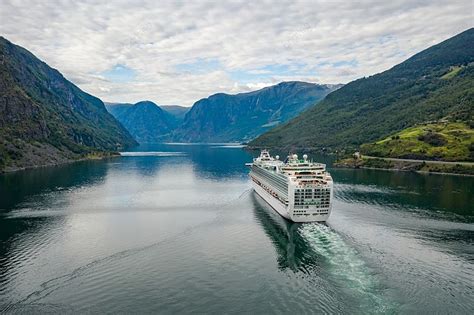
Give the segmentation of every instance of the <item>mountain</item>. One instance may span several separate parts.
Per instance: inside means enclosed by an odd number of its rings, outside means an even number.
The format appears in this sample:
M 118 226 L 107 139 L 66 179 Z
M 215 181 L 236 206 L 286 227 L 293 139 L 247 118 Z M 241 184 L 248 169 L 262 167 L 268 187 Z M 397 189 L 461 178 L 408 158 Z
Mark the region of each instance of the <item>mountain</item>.
M 471 28 L 441 43 L 427 49 L 386 71 L 367 78 L 358 79 L 331 93 L 317 106 L 313 107 L 294 119 L 262 135 L 250 143 L 250 147 L 274 147 L 298 149 L 354 149 L 365 143 L 373 142 L 420 123 L 445 119 L 452 121 L 464 121 L 473 129 L 474 91 L 474 29 Z
M 234 95 L 219 93 L 197 102 L 190 108 L 174 105 L 164 105 L 160 106 L 148 101 L 135 104 L 121 103 L 106 103 L 107 110 L 119 120 L 122 124 L 135 138 L 139 143 L 146 143 L 168 141 L 195 142 L 224 142 L 248 140 L 276 125 L 293 117 L 309 106 L 313 105 L 331 91 L 336 89 L 340 86 L 320 85 L 302 82 L 285 82 L 253 92 Z
M 322 99 L 329 93 L 339 87 L 339 85 L 332 86 L 315 84 L 303 82 L 282 82 L 282 83 L 251 92 L 232 95 L 221 93 L 202 99 L 195 103 L 185 116 L 182 126 L 174 132 L 174 141 L 191 142 L 222 142 L 247 141 L 273 127 L 294 117 L 307 108 L 315 104 Z
M 174 130 L 179 122 L 177 118 L 168 112 L 167 112 L 151 101 L 142 101 L 133 105 L 129 104 L 108 104 L 107 108 L 122 124 L 139 143 L 150 143 L 163 141 L 168 139 L 169 134 Z
M 160 107 L 172 117 L 178 124 L 185 120 L 184 119 L 184 118 L 186 114 L 189 110 L 191 108 L 177 105 L 161 105 Z
M 38 59 L 26 49 L 13 44 L 1 36 L 0 39 L 0 169 L 14 169 L 59 163 L 84 157 L 91 154 L 101 154 L 137 144 L 132 137 L 107 111 L 102 101 L 95 97 L 84 92 L 67 80 L 57 71 Z
M 135 104 L 127 103 L 116 103 L 104 102 L 106 108 L 109 113 L 110 113 L 116 118 L 121 115 L 134 105 Z

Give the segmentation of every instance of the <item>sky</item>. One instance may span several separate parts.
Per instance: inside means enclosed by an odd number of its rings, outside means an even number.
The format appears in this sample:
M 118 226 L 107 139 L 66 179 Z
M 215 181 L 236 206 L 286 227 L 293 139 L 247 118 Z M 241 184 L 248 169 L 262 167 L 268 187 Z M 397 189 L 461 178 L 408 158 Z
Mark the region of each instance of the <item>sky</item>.
M 206 1 L 202 0 L 174 1 L 91 1 L 56 1 L 0 0 L 0 35 L 29 50 L 82 89 L 108 102 L 137 102 L 143 100 L 151 100 L 158 104 L 173 104 L 189 106 L 200 99 L 219 92 L 236 93 L 254 90 L 284 81 L 298 80 L 323 84 L 345 83 L 386 70 L 420 51 L 474 26 L 474 4 L 473 0 L 431 1 L 414 0 L 366 1 Z

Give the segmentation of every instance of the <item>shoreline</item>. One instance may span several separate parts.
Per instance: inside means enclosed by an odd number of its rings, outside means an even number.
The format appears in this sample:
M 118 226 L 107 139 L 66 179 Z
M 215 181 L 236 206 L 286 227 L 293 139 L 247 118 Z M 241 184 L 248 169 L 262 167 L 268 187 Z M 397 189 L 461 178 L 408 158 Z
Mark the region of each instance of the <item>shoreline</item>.
M 358 167 L 354 167 L 344 166 L 334 165 L 333 163 L 333 168 L 344 169 L 361 169 L 374 170 L 378 170 L 394 172 L 411 172 L 426 175 L 450 175 L 459 176 L 474 177 L 474 175 L 472 174 L 455 173 L 441 172 L 420 171 L 414 170 L 399 169 L 391 168 L 387 168 L 365 167 L 364 166 Z
M 7 168 L 0 170 L 0 175 L 4 175 L 27 170 L 40 169 L 40 168 L 53 167 L 60 166 L 77 162 L 90 161 L 97 160 L 101 160 L 109 158 L 115 158 L 121 156 L 119 152 L 103 152 L 100 154 L 96 154 L 99 152 L 95 152 L 87 155 L 87 156 L 76 159 L 67 159 L 63 161 L 59 162 L 49 163 L 37 165 L 22 167 Z
M 470 162 L 463 161 L 457 162 L 434 161 L 416 160 L 407 160 L 390 158 L 390 159 L 368 157 L 361 157 L 359 158 L 347 158 L 339 160 L 333 163 L 333 167 L 338 168 L 363 169 L 370 169 L 391 171 L 414 172 L 421 174 L 428 174 L 451 175 L 474 177 L 474 165 L 471 165 Z

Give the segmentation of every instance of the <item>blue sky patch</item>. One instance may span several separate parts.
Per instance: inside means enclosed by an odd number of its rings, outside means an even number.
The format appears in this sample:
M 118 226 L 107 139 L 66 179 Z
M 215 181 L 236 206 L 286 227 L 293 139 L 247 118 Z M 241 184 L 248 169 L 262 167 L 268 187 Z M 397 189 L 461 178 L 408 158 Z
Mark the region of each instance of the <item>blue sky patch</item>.
M 126 83 L 134 80 L 135 76 L 136 76 L 136 72 L 132 69 L 120 64 L 118 64 L 109 70 L 102 72 L 101 75 L 105 77 L 108 80 L 112 82 L 119 83 Z
M 195 74 L 211 72 L 220 69 L 221 67 L 219 60 L 215 59 L 208 59 L 198 58 L 194 61 L 189 63 L 185 63 L 179 64 L 175 66 L 176 71 L 181 72 L 187 72 Z
M 306 65 L 299 63 L 289 65 L 273 64 L 269 65 L 253 70 L 237 70 L 228 72 L 231 78 L 236 81 L 248 83 L 249 82 L 257 82 L 263 79 L 270 79 L 277 76 L 311 76 L 315 75 L 315 71 L 312 69 L 308 69 Z
M 333 63 L 332 62 L 332 66 L 336 67 L 336 68 L 349 66 L 350 67 L 357 67 L 358 63 L 357 60 L 351 59 L 353 60 L 345 61 L 340 61 Z

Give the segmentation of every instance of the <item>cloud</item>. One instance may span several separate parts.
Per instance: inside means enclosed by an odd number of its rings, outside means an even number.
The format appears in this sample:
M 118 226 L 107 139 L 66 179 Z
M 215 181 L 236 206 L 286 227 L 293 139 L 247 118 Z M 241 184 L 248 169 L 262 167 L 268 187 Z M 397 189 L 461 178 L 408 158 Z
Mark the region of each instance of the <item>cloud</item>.
M 327 1 L 232 1 L 227 3 L 211 1 L 80 1 L 36 1 L 5 0 L 0 3 L 0 29 L 3 36 L 31 51 L 86 91 L 107 101 L 130 102 L 149 99 L 161 104 L 175 104 L 190 105 L 197 100 L 217 92 L 235 93 L 266 86 L 284 80 L 301 80 L 323 83 L 344 83 L 388 69 L 417 52 L 473 26 L 473 5 L 471 0 L 455 1 Z

